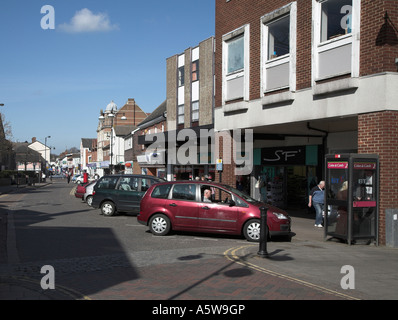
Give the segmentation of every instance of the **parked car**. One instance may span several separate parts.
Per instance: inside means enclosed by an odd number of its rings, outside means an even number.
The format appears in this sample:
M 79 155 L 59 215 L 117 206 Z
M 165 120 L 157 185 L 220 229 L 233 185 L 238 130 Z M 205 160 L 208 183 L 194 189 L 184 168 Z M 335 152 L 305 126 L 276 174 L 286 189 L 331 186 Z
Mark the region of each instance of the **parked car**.
M 84 195 L 86 191 L 86 186 L 89 184 L 81 184 L 77 185 L 75 192 L 75 196 L 76 198 L 80 198 L 83 199 L 83 195 Z
M 110 175 L 100 178 L 94 187 L 93 196 L 92 207 L 101 209 L 101 214 L 108 216 L 114 216 L 117 212 L 134 213 L 139 213 L 140 203 L 141 199 L 147 190 L 153 185 L 160 182 L 164 182 L 164 180 L 156 177 L 144 175 Z
M 157 184 L 151 187 L 141 201 L 140 212 L 137 218 L 138 222 L 147 226 L 154 235 L 161 236 L 167 235 L 172 230 L 227 234 L 236 235 L 242 235 L 249 241 L 259 241 L 260 235 L 260 207 L 265 206 L 267 210 L 267 223 L 270 237 L 281 235 L 290 239 L 291 220 L 286 212 L 278 208 L 259 202 L 240 191 L 229 186 L 211 182 L 197 181 L 176 181 Z M 209 190 L 211 194 L 210 200 L 204 198 L 204 193 L 209 194 Z
M 95 181 L 90 182 L 87 184 L 85 189 L 86 191 L 83 196 L 83 201 L 84 201 L 90 206 L 92 206 L 93 193 L 95 184 L 96 184 L 97 180 L 93 180 Z

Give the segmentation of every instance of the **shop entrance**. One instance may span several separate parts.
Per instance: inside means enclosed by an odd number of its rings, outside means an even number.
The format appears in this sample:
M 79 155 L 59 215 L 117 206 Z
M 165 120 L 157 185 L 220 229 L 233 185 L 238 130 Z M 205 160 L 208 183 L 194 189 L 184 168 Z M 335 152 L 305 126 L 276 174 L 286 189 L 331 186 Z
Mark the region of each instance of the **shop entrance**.
M 304 166 L 264 166 L 260 175 L 266 177 L 267 182 L 266 187 L 266 197 L 268 203 L 281 208 L 305 209 L 308 203 L 308 195 L 310 188 L 317 184 L 315 175 L 316 167 L 310 167 L 302 165 Z

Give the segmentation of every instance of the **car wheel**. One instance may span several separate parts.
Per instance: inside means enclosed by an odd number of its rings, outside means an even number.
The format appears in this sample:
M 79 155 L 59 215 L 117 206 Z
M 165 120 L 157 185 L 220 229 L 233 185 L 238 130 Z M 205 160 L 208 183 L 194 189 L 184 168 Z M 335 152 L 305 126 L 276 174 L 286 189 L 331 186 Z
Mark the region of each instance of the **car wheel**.
M 92 206 L 93 196 L 89 196 L 86 198 L 86 203 L 89 204 L 87 205 L 91 207 Z
M 170 219 L 166 216 L 162 214 L 155 214 L 150 220 L 149 227 L 152 234 L 158 236 L 162 236 L 166 235 L 170 232 L 171 226 Z
M 260 238 L 260 228 L 261 224 L 259 219 L 254 219 L 247 222 L 246 222 L 243 229 L 243 233 L 246 239 L 251 242 L 259 242 Z
M 113 202 L 107 201 L 101 205 L 101 211 L 103 215 L 108 216 L 113 216 L 116 212 L 116 208 Z

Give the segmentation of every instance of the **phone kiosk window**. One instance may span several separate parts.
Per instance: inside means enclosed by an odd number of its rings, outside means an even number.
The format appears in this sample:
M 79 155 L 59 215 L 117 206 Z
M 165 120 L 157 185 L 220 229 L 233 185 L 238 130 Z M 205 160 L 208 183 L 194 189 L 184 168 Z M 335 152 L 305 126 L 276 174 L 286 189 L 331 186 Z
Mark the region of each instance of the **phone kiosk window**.
M 344 240 L 351 244 L 360 239 L 377 241 L 378 219 L 378 183 L 379 161 L 377 155 L 345 154 L 339 155 L 326 155 L 326 171 L 325 216 L 325 239 L 328 236 Z

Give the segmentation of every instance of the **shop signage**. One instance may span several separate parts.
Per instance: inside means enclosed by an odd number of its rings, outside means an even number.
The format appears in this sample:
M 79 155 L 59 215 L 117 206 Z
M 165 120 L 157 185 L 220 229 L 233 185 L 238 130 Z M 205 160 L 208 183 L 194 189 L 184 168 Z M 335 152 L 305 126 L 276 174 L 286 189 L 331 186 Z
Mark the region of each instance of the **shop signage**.
M 262 149 L 262 164 L 267 165 L 305 165 L 306 155 L 306 151 L 305 147 L 283 147 L 281 148 L 268 148 Z
M 348 169 L 348 162 L 344 161 L 340 161 L 342 162 L 328 162 L 327 167 L 329 169 Z
M 217 159 L 216 162 L 216 170 L 219 171 L 223 171 L 223 160 L 221 159 Z
M 371 170 L 375 170 L 377 168 L 377 164 L 374 162 L 354 162 L 354 169 Z

